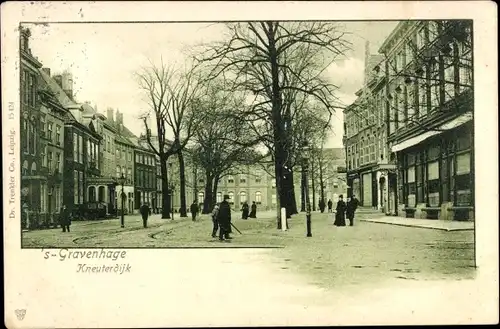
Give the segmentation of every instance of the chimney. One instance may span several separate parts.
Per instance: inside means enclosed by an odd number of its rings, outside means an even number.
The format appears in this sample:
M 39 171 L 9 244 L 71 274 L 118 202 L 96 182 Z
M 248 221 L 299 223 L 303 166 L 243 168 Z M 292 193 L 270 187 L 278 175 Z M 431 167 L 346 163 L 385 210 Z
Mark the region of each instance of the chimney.
M 53 78 L 62 89 L 62 76 L 60 75 L 56 75 L 54 76 L 53 77 Z
M 24 51 L 31 54 L 31 50 L 29 47 L 29 40 L 31 36 L 31 32 L 29 28 L 25 28 L 21 26 L 20 29 L 20 49 Z
M 118 125 L 123 124 L 123 113 L 120 113 L 117 109 L 116 116 L 116 121 Z
M 114 110 L 112 108 L 108 108 L 107 111 L 107 116 L 108 120 L 113 121 L 114 121 Z
M 70 99 L 73 99 L 73 78 L 71 73 L 69 72 L 64 72 L 62 75 L 62 88 L 63 90 L 67 95 Z
M 50 68 L 44 67 L 42 69 L 49 77 L 51 76 L 51 72 Z

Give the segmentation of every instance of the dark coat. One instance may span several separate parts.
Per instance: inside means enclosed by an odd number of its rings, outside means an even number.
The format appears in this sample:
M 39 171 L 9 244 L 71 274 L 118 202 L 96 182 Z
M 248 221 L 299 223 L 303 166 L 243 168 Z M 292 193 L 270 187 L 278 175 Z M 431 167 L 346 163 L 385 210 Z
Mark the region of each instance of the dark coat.
M 247 219 L 249 214 L 249 208 L 248 204 L 244 203 L 246 204 L 243 204 L 242 209 L 242 219 Z
M 230 231 L 231 213 L 231 209 L 229 204 L 226 199 L 224 201 L 220 203 L 219 210 L 217 216 L 217 220 L 221 228 L 222 228 L 227 231 Z
M 335 218 L 336 218 L 334 224 L 334 225 L 339 226 L 346 226 L 345 217 L 346 208 L 347 208 L 346 204 L 343 200 L 339 200 L 337 204 Z
M 71 225 L 71 214 L 68 208 L 65 209 L 61 208 L 60 211 L 59 217 L 59 221 L 61 225 L 67 225 L 67 226 Z
M 197 204 L 195 203 L 193 203 L 190 207 L 191 213 L 197 214 L 199 210 L 199 208 Z
M 328 209 L 332 209 L 333 203 L 330 199 L 327 204 L 328 205 Z
M 140 213 L 141 213 L 143 219 L 147 219 L 151 212 L 151 211 L 148 205 L 142 205 L 140 209 Z
M 257 208 L 256 204 L 252 204 L 251 209 L 251 211 L 249 217 L 252 218 L 256 218 L 256 214 Z

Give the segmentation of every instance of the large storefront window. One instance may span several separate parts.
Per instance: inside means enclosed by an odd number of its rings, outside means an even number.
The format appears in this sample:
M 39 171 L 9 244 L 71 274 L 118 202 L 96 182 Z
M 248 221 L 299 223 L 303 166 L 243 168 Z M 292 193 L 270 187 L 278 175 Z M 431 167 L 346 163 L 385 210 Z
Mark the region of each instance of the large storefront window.
M 440 205 L 440 183 L 439 160 L 440 149 L 438 146 L 434 146 L 429 149 L 427 155 L 427 170 L 428 202 L 429 206 L 436 207 Z

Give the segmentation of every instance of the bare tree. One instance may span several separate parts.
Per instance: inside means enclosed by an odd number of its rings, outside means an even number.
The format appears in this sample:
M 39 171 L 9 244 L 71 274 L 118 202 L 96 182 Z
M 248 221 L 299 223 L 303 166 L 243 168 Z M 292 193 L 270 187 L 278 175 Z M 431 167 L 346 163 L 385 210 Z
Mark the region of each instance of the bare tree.
M 242 116 L 257 123 L 252 130 L 267 140 L 266 145 L 272 149 L 277 193 L 277 227 L 281 226 L 280 207 L 284 206 L 291 212 L 290 184 L 293 184 L 292 175 L 288 172 L 290 155 L 290 132 L 292 121 L 289 107 L 285 106 L 287 97 L 293 98 L 293 93 L 307 95 L 322 103 L 330 114 L 334 112 L 336 101 L 334 93 L 336 88 L 322 77 L 324 70 L 340 55 L 346 50 L 346 43 L 343 39 L 343 34 L 336 24 L 324 22 L 285 22 L 268 21 L 264 22 L 227 24 L 228 39 L 210 47 L 198 59 L 213 64 L 211 77 L 223 77 L 234 82 L 235 90 L 251 92 L 254 96 L 250 106 Z
M 156 154 L 160 157 L 162 177 L 162 191 L 169 191 L 167 161 L 173 155 L 177 155 L 179 163 L 180 192 L 181 204 L 180 213 L 181 217 L 187 217 L 185 166 L 183 151 L 196 130 L 198 124 L 202 121 L 201 114 L 196 108 L 196 100 L 199 90 L 201 78 L 197 67 L 189 66 L 180 70 L 166 64 L 161 60 L 160 66 L 156 66 L 151 61 L 149 67 L 143 68 L 137 75 L 140 87 L 146 92 L 151 110 L 149 114 L 153 116 L 156 122 L 157 142 L 155 146 L 152 140 L 151 129 L 148 125 L 147 115 L 143 117 L 148 142 Z M 163 193 L 163 203 L 162 218 L 170 218 L 170 193 Z M 173 135 L 173 139 L 169 142 L 166 137 L 168 129 Z

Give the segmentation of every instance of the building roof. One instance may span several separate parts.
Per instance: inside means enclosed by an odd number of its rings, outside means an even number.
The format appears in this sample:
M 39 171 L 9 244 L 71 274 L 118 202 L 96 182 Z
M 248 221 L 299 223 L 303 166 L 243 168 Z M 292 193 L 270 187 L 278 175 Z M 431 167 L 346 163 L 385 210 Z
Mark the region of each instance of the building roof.
M 81 108 L 81 105 L 72 100 L 62 89 L 59 85 L 54 79 L 41 69 L 38 69 L 39 73 L 45 83 L 45 85 L 54 95 L 58 101 L 64 108 L 69 109 L 77 109 Z

